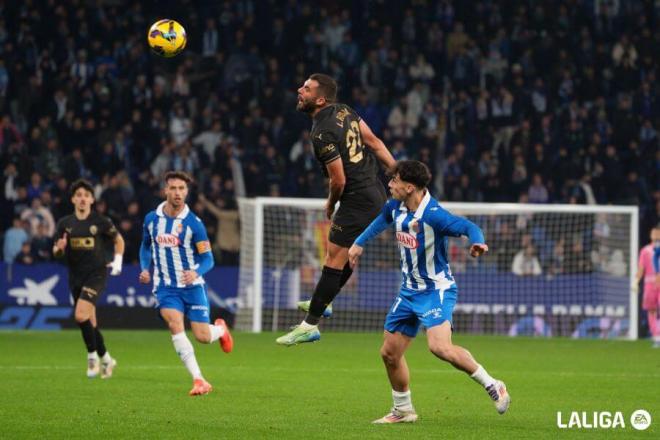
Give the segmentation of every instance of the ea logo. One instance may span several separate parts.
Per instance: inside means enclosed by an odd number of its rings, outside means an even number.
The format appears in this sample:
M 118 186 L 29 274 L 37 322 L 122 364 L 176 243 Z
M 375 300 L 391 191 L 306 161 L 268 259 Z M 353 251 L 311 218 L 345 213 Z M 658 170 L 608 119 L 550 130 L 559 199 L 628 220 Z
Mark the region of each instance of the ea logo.
M 650 414 L 648 411 L 641 409 L 635 411 L 631 414 L 630 421 L 633 428 L 637 430 L 646 430 L 650 426 L 652 419 Z

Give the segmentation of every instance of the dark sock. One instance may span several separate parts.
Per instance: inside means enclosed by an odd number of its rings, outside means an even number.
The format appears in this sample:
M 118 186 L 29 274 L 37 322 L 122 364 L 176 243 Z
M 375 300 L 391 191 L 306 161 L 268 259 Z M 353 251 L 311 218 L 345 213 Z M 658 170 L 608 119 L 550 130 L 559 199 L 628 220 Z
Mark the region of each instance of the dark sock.
M 351 268 L 349 263 L 346 263 L 346 264 L 343 269 L 340 281 L 340 289 L 343 288 L 343 287 L 350 278 L 353 272 L 353 269 Z
M 341 278 L 344 271 L 324 266 L 319 280 L 311 300 L 309 312 L 305 318 L 305 322 L 312 325 L 317 325 L 323 313 L 328 304 L 332 302 L 341 289 Z
M 103 357 L 106 353 L 107 351 L 104 343 L 104 339 L 98 327 L 95 328 L 96 349 L 97 353 L 98 353 L 99 357 Z
M 78 323 L 81 330 L 84 342 L 87 348 L 87 352 L 91 353 L 96 351 L 96 343 L 95 330 L 90 320 L 86 320 L 86 321 Z

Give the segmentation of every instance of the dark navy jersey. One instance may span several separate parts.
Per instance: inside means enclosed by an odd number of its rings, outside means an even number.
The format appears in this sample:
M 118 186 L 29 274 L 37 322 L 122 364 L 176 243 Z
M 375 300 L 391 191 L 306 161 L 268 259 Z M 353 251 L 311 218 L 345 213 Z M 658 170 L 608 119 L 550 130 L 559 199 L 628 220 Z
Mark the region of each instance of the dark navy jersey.
M 64 217 L 58 221 L 55 236 L 55 242 L 67 233 L 67 246 L 65 250 L 65 256 L 70 274 L 85 274 L 97 270 L 104 270 L 108 260 L 108 250 L 118 233 L 113 223 L 109 218 L 99 214 L 92 210 L 86 219 L 80 220 L 73 214 Z
M 362 141 L 359 123 L 361 119 L 355 111 L 346 105 L 337 103 L 329 105 L 316 114 L 314 118 L 311 134 L 315 155 L 318 160 L 325 175 L 328 176 L 326 165 L 335 160 L 341 159 L 346 179 L 345 193 L 372 185 L 378 181 L 377 177 L 378 169 L 377 161 L 373 154 L 366 149 Z

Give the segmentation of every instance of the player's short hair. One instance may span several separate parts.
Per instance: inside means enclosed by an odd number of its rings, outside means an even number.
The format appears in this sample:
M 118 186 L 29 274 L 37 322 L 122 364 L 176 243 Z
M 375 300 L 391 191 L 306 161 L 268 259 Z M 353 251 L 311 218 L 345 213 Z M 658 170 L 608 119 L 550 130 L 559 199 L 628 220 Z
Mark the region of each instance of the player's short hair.
M 320 73 L 314 73 L 308 78 L 315 81 L 319 84 L 318 88 L 321 96 L 325 98 L 327 102 L 332 103 L 336 102 L 337 96 L 338 87 L 337 83 L 333 78 L 328 75 Z
M 71 197 L 75 194 L 78 189 L 82 188 L 89 192 L 93 197 L 94 195 L 94 190 L 92 184 L 88 180 L 84 179 L 81 178 L 76 180 L 70 185 L 69 190 Z
M 193 180 L 187 173 L 180 171 L 169 171 L 165 173 L 164 178 L 164 182 L 166 186 L 169 181 L 169 180 L 178 179 L 183 181 L 189 186 L 192 184 Z
M 431 180 L 432 175 L 428 167 L 422 162 L 414 160 L 402 160 L 397 162 L 391 173 L 393 176 L 398 174 L 400 180 L 410 183 L 416 186 L 417 188 L 422 189 L 427 187 Z

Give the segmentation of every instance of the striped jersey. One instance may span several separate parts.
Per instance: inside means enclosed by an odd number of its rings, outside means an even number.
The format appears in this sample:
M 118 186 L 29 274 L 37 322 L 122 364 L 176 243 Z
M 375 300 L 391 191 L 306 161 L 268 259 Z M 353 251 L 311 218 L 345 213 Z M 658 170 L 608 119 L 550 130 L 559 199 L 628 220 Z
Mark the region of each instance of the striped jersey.
M 205 284 L 204 279 L 201 275 L 195 279 L 191 285 L 187 286 L 182 282 L 183 272 L 187 270 L 195 270 L 199 267 L 200 255 L 211 250 L 210 245 L 205 227 L 201 220 L 187 206 L 175 217 L 168 217 L 163 211 L 166 202 L 162 202 L 155 210 L 148 213 L 145 217 L 143 228 L 143 245 L 150 246 L 152 260 L 154 265 L 153 280 L 154 291 L 160 287 L 183 288 Z
M 439 203 L 427 191 L 416 211 L 411 213 L 402 201 L 390 199 L 385 205 L 381 213 L 363 233 L 354 242 L 361 246 L 394 222 L 400 255 L 402 275 L 402 287 L 416 291 L 427 291 L 445 289 L 454 283 L 448 260 L 448 237 L 468 236 L 472 244 L 485 244 L 483 233 L 478 226 L 464 218 L 453 215 L 441 207 Z

